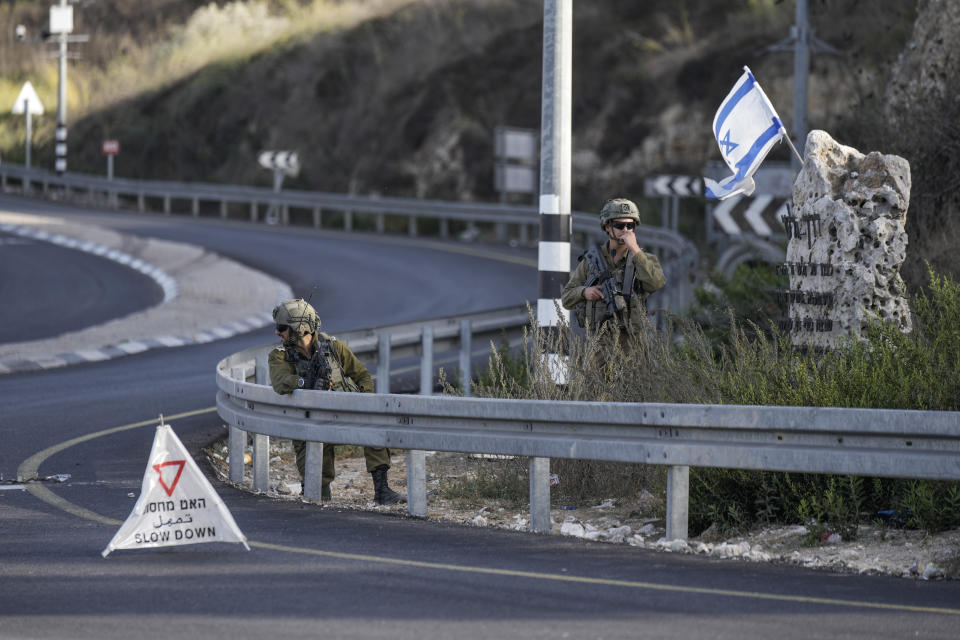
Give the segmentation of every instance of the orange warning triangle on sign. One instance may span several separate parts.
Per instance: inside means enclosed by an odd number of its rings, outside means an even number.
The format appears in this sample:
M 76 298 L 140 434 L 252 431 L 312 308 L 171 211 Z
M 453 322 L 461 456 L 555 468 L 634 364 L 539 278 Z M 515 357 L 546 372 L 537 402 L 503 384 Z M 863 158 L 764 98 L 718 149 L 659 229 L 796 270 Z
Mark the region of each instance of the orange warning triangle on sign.
M 152 465 L 153 469 L 156 470 L 159 476 L 159 482 L 162 486 L 168 496 L 172 496 L 174 490 L 181 476 L 186 460 L 177 460 L 175 461 L 169 461 L 158 464 Z M 164 480 L 162 468 L 169 466 L 176 466 L 175 474 L 171 483 L 169 484 Z

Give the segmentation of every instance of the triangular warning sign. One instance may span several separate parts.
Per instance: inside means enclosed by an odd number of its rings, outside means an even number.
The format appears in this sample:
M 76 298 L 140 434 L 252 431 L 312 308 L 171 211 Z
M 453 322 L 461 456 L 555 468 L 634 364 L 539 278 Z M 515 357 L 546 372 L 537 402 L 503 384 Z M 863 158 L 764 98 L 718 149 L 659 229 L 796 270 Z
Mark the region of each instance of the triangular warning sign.
M 161 416 L 142 483 L 140 496 L 131 514 L 102 553 L 104 557 L 114 550 L 170 546 L 208 542 L 239 542 L 249 550 L 245 537 L 239 529 L 227 508 L 168 424 L 164 424 Z
M 14 103 L 10 113 L 21 115 L 27 112 L 33 115 L 42 115 L 44 112 L 44 107 L 31 83 L 28 80 L 23 86 Z

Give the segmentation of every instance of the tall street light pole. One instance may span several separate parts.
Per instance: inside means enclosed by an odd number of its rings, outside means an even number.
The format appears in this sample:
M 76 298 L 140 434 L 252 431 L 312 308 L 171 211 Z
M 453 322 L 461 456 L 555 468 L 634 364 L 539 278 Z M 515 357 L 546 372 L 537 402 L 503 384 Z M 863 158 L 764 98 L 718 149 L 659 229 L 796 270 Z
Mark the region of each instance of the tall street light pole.
M 86 35 L 70 35 L 73 30 L 73 7 L 68 4 L 68 0 L 60 0 L 59 4 L 50 7 L 50 35 L 57 42 L 58 72 L 58 99 L 56 133 L 56 150 L 55 169 L 57 173 L 64 173 L 67 169 L 67 61 L 70 56 L 68 50 L 68 42 L 85 42 L 90 38 Z
M 541 144 L 538 263 L 539 278 L 537 311 L 538 325 L 542 327 L 557 326 L 559 319 L 555 304 L 559 301 L 561 289 L 569 278 L 572 225 L 571 210 L 571 123 L 572 69 L 572 0 L 544 0 Z M 561 312 L 568 318 L 569 312 Z
M 802 156 L 808 129 L 808 89 L 811 51 L 818 53 L 840 54 L 839 50 L 816 38 L 809 24 L 808 0 L 796 0 L 795 11 L 795 23 L 791 28 L 791 34 L 789 38 L 766 48 L 767 51 L 793 51 L 794 55 L 793 138 L 796 146 Z M 795 172 L 800 170 L 800 161 L 796 158 L 792 158 L 792 167 Z
M 572 232 L 571 203 L 572 7 L 573 0 L 544 0 L 540 192 L 539 207 L 538 278 L 537 322 L 539 328 L 547 333 L 559 324 L 561 317 L 569 322 L 569 312 L 557 312 L 561 289 L 568 279 L 570 271 L 570 244 Z M 551 531 L 549 504 L 549 458 L 532 458 L 530 462 L 531 505 L 542 505 L 531 513 L 530 529 L 537 532 Z M 556 383 L 565 382 L 566 368 L 564 354 L 544 353 L 545 365 Z
M 795 144 L 802 155 L 804 149 L 807 132 L 808 80 L 810 63 L 808 9 L 807 0 L 797 0 L 796 5 L 794 32 L 794 126 Z M 798 161 L 793 157 L 792 162 L 797 170 Z

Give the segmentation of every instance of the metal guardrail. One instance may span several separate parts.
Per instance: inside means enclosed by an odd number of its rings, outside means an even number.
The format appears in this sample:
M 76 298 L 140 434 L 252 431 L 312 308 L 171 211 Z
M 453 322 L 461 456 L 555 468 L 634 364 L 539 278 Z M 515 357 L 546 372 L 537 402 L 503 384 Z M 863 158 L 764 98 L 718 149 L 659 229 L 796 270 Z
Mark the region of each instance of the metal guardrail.
M 312 226 L 321 228 L 325 216 L 332 212 L 340 214 L 344 231 L 353 231 L 357 215 L 373 216 L 375 232 L 385 233 L 387 216 L 406 217 L 409 236 L 418 236 L 417 218 L 432 218 L 438 221 L 440 238 L 450 237 L 450 221 L 495 225 L 499 240 L 506 241 L 506 225 L 516 225 L 520 243 L 526 245 L 539 227 L 539 212 L 534 206 L 370 196 L 292 190 L 274 191 L 267 188 L 205 183 L 189 183 L 115 178 L 111 180 L 95 175 L 72 173 L 57 174 L 41 169 L 27 169 L 16 164 L 2 163 L 0 167 L 0 191 L 16 188 L 25 193 L 79 192 L 103 199 L 103 204 L 118 208 L 127 200 L 141 213 L 147 210 L 148 198 L 159 201 L 163 214 L 171 214 L 176 204 L 189 203 L 189 215 L 200 217 L 201 203 L 217 203 L 219 217 L 228 218 L 230 204 L 247 206 L 250 222 L 264 221 L 267 211 L 277 212 L 277 224 L 291 224 L 291 210 L 307 211 Z M 660 257 L 668 282 L 667 288 L 654 294 L 649 303 L 651 309 L 664 309 L 677 313 L 686 308 L 693 299 L 693 288 L 698 274 L 699 254 L 695 245 L 681 235 L 660 227 L 641 225 L 639 231 L 642 246 Z M 575 239 L 578 233 L 581 247 L 601 238 L 597 215 L 574 211 L 572 218 Z
M 243 448 L 247 432 L 254 435 L 254 488 L 266 490 L 268 474 L 268 438 L 276 437 L 308 440 L 305 491 L 307 498 L 320 499 L 322 441 L 407 449 L 408 510 L 412 515 L 426 516 L 426 480 L 424 450 L 530 456 L 531 530 L 550 531 L 548 458 L 586 459 L 668 465 L 667 536 L 672 539 L 687 538 L 689 466 L 952 480 L 960 480 L 960 415 L 954 412 L 826 408 L 543 401 L 324 392 L 298 391 L 281 397 L 266 383 L 263 362 L 269 347 L 255 347 L 224 359 L 217 365 L 217 411 L 230 427 L 230 479 L 243 481 Z

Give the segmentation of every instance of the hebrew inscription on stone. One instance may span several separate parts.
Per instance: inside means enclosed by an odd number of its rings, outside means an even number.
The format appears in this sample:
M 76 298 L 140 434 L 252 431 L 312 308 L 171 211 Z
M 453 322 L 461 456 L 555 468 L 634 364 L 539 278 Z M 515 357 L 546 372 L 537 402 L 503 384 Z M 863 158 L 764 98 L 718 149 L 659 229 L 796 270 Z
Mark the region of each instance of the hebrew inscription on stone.
M 780 329 L 789 332 L 795 345 L 818 348 L 833 348 L 846 335 L 860 336 L 867 325 L 876 320 L 892 322 L 904 333 L 913 328 L 900 269 L 905 258 L 908 239 L 905 229 L 911 182 L 909 163 L 901 157 L 873 152 L 865 155 L 853 148 L 838 144 L 826 132 L 814 130 L 807 136 L 804 165 L 794 185 L 793 206 L 784 218 L 789 240 L 786 262 L 778 267 L 780 274 L 789 275 L 789 289 L 777 292 L 777 301 L 788 306 L 788 319 L 780 322 Z

